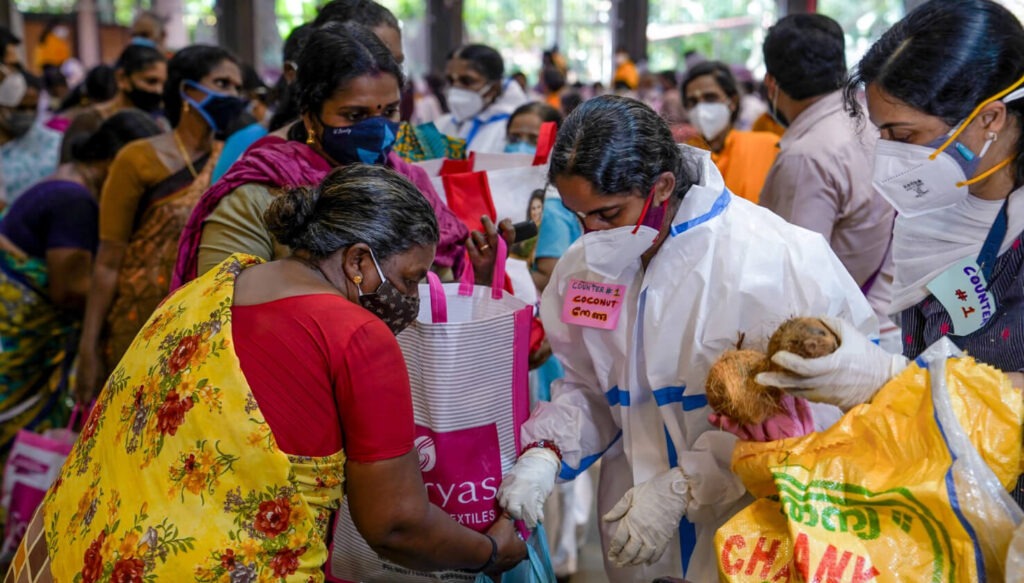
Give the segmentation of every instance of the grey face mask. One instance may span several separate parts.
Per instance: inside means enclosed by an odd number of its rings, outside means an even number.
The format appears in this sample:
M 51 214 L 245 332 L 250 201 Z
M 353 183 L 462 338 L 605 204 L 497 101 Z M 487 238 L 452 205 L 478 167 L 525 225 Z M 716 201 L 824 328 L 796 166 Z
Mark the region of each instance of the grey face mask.
M 37 116 L 35 112 L 20 110 L 13 110 L 1 120 L 7 131 L 15 138 L 20 138 L 29 132 L 34 124 Z

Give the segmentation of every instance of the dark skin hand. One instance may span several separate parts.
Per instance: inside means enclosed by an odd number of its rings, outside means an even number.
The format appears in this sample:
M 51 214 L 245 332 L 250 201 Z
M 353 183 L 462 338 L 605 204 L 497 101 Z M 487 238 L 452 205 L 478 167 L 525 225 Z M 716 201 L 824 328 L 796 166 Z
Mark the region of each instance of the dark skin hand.
M 503 219 L 497 227 L 489 217 L 485 216 L 481 217 L 485 232 L 475 231 L 471 232 L 465 243 L 474 271 L 475 284 L 488 286 L 492 284 L 495 261 L 497 257 L 498 231 L 500 227 L 501 236 L 510 247 L 515 241 L 515 232 L 511 219 Z
M 478 569 L 490 560 L 492 549 L 490 541 L 484 536 L 473 532 L 454 521 L 440 508 L 430 503 L 423 484 L 417 451 L 413 450 L 401 457 L 366 464 L 350 461 L 346 463 L 346 492 L 354 523 L 360 533 L 373 549 L 386 558 L 409 568 L 424 570 L 453 569 Z M 512 520 L 502 517 L 486 532 L 498 545 L 498 559 L 486 573 L 492 576 L 512 568 L 526 557 L 526 546 L 517 533 Z

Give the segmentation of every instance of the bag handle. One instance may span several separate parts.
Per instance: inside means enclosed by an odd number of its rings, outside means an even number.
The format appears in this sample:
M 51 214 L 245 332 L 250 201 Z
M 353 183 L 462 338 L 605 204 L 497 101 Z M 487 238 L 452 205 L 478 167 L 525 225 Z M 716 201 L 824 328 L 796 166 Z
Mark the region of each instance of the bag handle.
M 83 412 L 83 408 L 81 404 L 77 403 L 73 406 L 69 422 L 66 429 L 70 431 L 73 430 L 80 416 L 84 422 L 88 417 L 95 405 L 95 399 L 88 406 L 87 412 Z
M 69 422 L 66 428 L 68 431 L 73 430 L 81 412 L 81 405 L 77 403 L 73 406 Z
M 555 122 L 546 122 L 541 125 L 538 139 L 537 148 L 533 164 L 535 166 L 547 164 L 557 135 L 557 126 Z
M 498 240 L 497 250 L 492 281 L 492 291 L 491 295 L 492 299 L 501 299 L 503 296 L 503 289 L 505 285 L 506 275 L 506 265 L 508 254 L 508 247 L 506 242 L 499 233 Z M 464 270 L 460 279 L 459 295 L 466 296 L 472 296 L 475 279 L 475 276 L 472 264 L 467 253 Z
M 430 294 L 431 310 L 432 323 L 445 323 L 448 321 L 447 314 L 447 302 L 443 286 L 438 275 L 432 271 L 428 271 L 427 276 Z

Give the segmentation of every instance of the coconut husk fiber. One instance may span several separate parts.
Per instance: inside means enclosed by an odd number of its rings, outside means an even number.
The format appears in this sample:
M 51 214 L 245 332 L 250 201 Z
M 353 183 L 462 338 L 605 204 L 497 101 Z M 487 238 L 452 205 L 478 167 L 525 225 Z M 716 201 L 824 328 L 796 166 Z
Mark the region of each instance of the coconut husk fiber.
M 724 353 L 710 369 L 706 386 L 706 394 L 709 405 L 715 412 L 729 417 L 740 424 L 759 424 L 781 411 L 780 401 L 783 391 L 774 387 L 759 385 L 755 380 L 758 373 L 780 369 L 769 359 L 776 353 L 784 350 L 806 358 L 815 358 L 828 355 L 838 348 L 839 340 L 819 318 L 793 318 L 782 324 L 770 338 L 767 354 L 752 350 L 734 350 Z
M 732 350 L 723 354 L 710 369 L 706 385 L 706 395 L 710 407 L 716 412 L 742 424 L 759 424 L 780 410 L 779 401 L 782 391 L 774 387 L 765 387 L 754 382 L 757 374 L 768 371 L 771 363 L 767 355 L 759 351 L 749 350 Z
M 781 351 L 788 351 L 804 358 L 818 358 L 832 353 L 839 347 L 839 341 L 835 334 L 818 318 L 792 318 L 782 324 L 770 338 L 768 348 L 768 354 L 769 358 Z

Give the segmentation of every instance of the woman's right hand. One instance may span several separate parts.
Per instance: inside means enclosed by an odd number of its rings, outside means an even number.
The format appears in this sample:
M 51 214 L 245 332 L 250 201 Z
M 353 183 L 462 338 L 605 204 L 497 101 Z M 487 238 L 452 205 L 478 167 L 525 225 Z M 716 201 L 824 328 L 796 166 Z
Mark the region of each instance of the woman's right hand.
M 490 576 L 500 574 L 513 568 L 526 558 L 527 554 L 526 544 L 520 537 L 511 517 L 505 514 L 487 531 L 487 535 L 493 538 L 497 544 L 498 549 L 497 558 L 494 565 L 484 572 Z
M 103 379 L 103 360 L 95 349 L 80 350 L 73 391 L 75 402 L 82 405 L 88 405 L 96 398 Z

